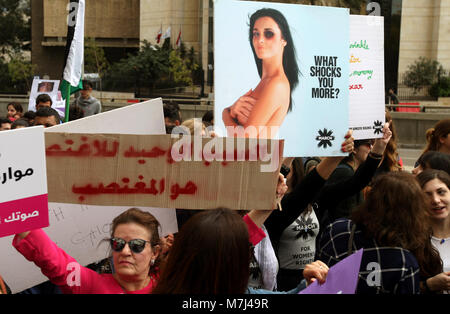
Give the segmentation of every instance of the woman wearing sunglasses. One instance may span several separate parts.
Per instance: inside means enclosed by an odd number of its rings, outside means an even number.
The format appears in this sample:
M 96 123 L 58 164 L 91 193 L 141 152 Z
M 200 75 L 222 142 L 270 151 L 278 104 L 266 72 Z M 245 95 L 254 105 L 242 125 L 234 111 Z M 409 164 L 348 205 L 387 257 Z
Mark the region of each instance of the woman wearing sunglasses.
M 292 92 L 298 84 L 299 69 L 296 60 L 295 49 L 287 21 L 279 11 L 267 8 L 258 10 L 250 17 L 249 40 L 261 80 L 254 90 L 251 89 L 237 100 L 233 105 L 225 109 L 222 116 L 225 126 L 242 126 L 246 129 L 248 125 L 256 127 L 255 133 L 247 136 L 254 137 L 259 137 L 259 126 L 271 126 L 280 127 L 286 115 L 292 108 Z M 273 138 L 275 134 L 267 133 L 264 137 Z
M 98 294 L 149 294 L 155 286 L 158 278 L 158 268 L 161 243 L 158 229 L 160 225 L 153 215 L 135 208 L 131 208 L 115 218 L 112 223 L 110 245 L 111 244 L 114 274 L 100 274 L 77 263 L 75 259 L 70 256 L 56 245 L 46 234 L 43 230 L 39 229 L 17 234 L 13 240 L 13 245 L 26 259 L 35 263 L 47 277 L 65 293 Z

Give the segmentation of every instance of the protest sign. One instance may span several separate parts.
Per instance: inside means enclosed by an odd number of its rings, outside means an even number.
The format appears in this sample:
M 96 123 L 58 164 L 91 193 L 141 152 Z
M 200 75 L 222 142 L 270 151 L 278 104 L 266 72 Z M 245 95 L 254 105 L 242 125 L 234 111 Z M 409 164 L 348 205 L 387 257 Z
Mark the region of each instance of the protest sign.
M 95 206 L 48 202 L 50 226 L 44 230 L 56 244 L 77 260 L 80 264 L 84 265 L 101 260 L 109 255 L 109 251 L 102 239 L 110 237 L 109 226 L 114 218 L 131 207 L 128 203 L 123 206 Z M 96 133 L 104 131 L 109 133 L 130 134 L 165 134 L 162 100 L 159 98 L 92 116 L 44 129 L 45 133 L 60 132 L 80 133 L 85 132 Z M 39 268 L 33 265 L 14 249 L 11 244 L 13 236 L 0 238 L 0 249 L 2 253 L 2 263 L 0 263 L 0 273 L 11 288 L 13 293 L 19 292 L 48 280 L 41 272 Z M 161 235 L 178 232 L 175 209 L 152 208 L 147 206 L 138 208 L 150 212 L 161 224 Z M 44 152 L 45 146 L 43 142 L 40 147 Z M 28 147 L 26 155 L 30 155 Z
M 222 206 L 234 209 L 275 209 L 275 194 L 281 158 L 283 141 L 277 140 L 268 140 L 220 138 L 204 138 L 187 135 L 180 136 L 166 135 L 87 134 L 65 133 L 46 133 L 46 148 L 49 194 L 49 202 L 97 205 L 121 205 L 148 206 L 168 208 L 209 209 Z
M 48 215 L 47 185 L 44 144 L 44 127 L 32 127 L 0 132 L 0 237 L 2 237 L 29 230 L 48 226 L 49 222 Z M 32 152 L 32 158 L 23 158 Z
M 279 126 L 279 137 L 285 140 L 284 157 L 315 156 L 343 156 L 340 146 L 348 129 L 349 9 L 340 8 L 261 2 L 216 0 L 214 7 L 214 37 L 221 40 L 214 40 L 215 107 L 216 131 L 224 136 L 228 133 L 226 127 L 242 126 L 247 129 L 253 127 L 257 129 L 257 136 L 266 128 L 272 128 L 268 136 L 272 137 Z
M 357 287 L 359 270 L 363 253 L 363 249 L 361 249 L 349 256 L 333 266 L 329 269 L 325 283 L 321 285 L 316 281 L 300 292 L 299 294 L 354 294 Z
M 385 121 L 384 76 L 384 22 L 383 17 L 375 16 L 350 15 L 350 57 L 349 92 L 349 123 L 350 127 L 353 131 L 353 138 L 358 139 L 378 138 L 382 136 L 382 129 Z
M 165 134 L 165 129 L 163 107 L 162 99 L 159 98 L 123 107 L 95 115 L 72 121 L 45 129 L 45 133 L 58 132 L 83 133 L 98 133 L 121 134 Z
M 61 94 L 58 89 L 60 82 L 59 80 L 47 80 L 36 78 L 33 79 L 29 100 L 28 110 L 36 111 L 36 98 L 41 94 L 45 94 L 49 95 L 52 100 L 52 108 L 57 111 L 61 118 L 65 116 L 65 103 L 61 96 Z

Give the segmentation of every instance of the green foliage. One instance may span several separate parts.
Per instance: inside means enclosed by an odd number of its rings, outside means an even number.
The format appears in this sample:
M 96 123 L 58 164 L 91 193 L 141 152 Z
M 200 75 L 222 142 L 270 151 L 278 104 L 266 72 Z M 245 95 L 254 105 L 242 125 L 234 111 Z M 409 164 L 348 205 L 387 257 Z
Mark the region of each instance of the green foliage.
M 32 65 L 30 61 L 25 61 L 23 57 L 17 55 L 9 61 L 8 66 L 8 73 L 12 83 L 23 87 L 25 84 L 28 91 L 31 89 L 30 82 L 33 75 L 35 69 L 35 65 Z
M 430 95 L 436 97 L 450 97 L 450 75 L 442 77 L 435 84 L 434 83 L 430 89 Z
M 169 70 L 172 78 L 175 84 L 184 85 L 188 85 L 193 86 L 192 74 L 186 63 L 186 61 L 181 58 L 180 50 L 173 50 L 170 52 L 169 61 L 170 65 Z
M 30 46 L 26 44 L 31 40 L 31 9 L 30 0 L 23 1 L 11 0 L 0 0 L 0 48 L 2 54 L 8 54 L 17 52 L 23 49 L 30 50 Z
M 105 84 L 107 88 L 120 89 L 141 86 L 145 87 L 150 91 L 156 88 L 165 88 L 183 86 L 193 86 L 194 82 L 194 77 L 193 73 L 200 68 L 195 57 L 195 52 L 192 47 L 188 52 L 183 45 L 178 49 L 172 49 L 168 41 L 161 47 L 152 45 L 147 41 L 143 41 L 140 49 L 138 53 L 134 55 L 130 55 L 116 63 L 112 64 L 106 74 L 106 80 Z
M 110 65 L 107 59 L 106 59 L 104 50 L 96 45 L 95 39 L 91 38 L 87 38 L 85 41 L 84 60 L 84 69 L 86 73 L 97 73 L 101 76 L 107 71 Z
M 404 79 L 404 84 L 409 87 L 413 88 L 416 93 L 421 87 L 428 86 L 436 82 L 440 73 L 444 72 L 442 65 L 440 65 L 438 61 L 428 59 L 424 57 L 420 57 L 419 59 L 414 62 L 414 64 L 408 66 L 408 70 L 405 72 Z

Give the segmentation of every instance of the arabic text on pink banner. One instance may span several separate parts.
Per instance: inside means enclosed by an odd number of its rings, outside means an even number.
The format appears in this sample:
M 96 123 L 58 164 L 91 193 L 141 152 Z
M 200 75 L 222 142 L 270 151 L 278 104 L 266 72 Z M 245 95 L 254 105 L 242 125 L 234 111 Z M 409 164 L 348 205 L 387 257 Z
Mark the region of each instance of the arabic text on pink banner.
M 49 226 L 48 203 L 48 196 L 46 194 L 36 196 L 2 203 L 0 203 L 0 237 L 7 236 L 22 232 Z

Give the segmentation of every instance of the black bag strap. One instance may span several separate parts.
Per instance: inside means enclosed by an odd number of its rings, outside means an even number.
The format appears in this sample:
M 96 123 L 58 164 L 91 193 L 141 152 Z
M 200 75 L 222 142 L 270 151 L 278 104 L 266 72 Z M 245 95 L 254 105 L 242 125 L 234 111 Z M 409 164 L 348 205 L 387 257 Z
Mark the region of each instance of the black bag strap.
M 350 255 L 352 254 L 353 250 L 352 246 L 353 242 L 354 235 L 356 228 L 356 224 L 353 224 L 351 232 L 348 243 L 348 249 L 347 254 Z

